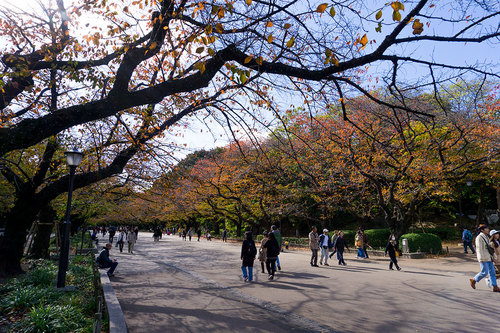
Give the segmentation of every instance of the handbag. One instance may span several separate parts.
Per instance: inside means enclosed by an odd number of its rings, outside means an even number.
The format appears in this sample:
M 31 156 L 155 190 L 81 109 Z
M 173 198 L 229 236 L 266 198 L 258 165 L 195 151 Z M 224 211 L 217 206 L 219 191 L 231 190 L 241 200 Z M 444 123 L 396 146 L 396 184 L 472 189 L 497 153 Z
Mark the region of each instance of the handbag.
M 489 254 L 493 257 L 495 253 L 495 249 L 492 247 L 490 245 L 484 238 L 483 236 L 483 241 L 485 242 L 487 250 L 488 250 Z
M 258 260 L 263 261 L 264 261 L 264 254 L 262 249 L 260 249 L 258 255 Z

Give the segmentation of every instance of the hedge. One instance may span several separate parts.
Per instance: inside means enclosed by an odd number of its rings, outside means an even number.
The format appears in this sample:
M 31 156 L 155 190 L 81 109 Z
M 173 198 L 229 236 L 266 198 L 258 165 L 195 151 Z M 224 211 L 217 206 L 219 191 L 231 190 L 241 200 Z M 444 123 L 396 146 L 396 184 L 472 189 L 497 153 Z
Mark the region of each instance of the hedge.
M 442 249 L 441 239 L 437 235 L 431 234 L 412 233 L 408 233 L 401 236 L 400 240 L 399 245 L 400 250 L 402 250 L 402 239 L 408 239 L 409 251 L 412 252 L 419 252 L 417 251 L 428 253 L 435 253 L 433 254 L 439 253 Z
M 369 245 L 375 248 L 378 247 L 386 247 L 388 240 L 391 234 L 391 233 L 390 229 L 368 229 L 370 230 L 365 230 L 365 233 L 368 237 Z
M 460 235 L 458 231 L 453 227 L 436 227 L 434 228 L 424 228 L 424 230 L 420 229 L 416 229 L 412 232 L 415 233 L 419 233 L 417 234 L 427 233 L 436 235 L 442 240 L 446 240 L 453 241 L 458 239 Z

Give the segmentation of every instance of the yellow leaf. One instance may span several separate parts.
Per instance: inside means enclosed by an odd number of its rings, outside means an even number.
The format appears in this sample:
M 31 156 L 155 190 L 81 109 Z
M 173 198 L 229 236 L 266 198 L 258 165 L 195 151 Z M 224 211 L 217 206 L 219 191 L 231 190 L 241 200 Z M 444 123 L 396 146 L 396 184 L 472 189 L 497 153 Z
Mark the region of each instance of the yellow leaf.
M 291 25 L 290 23 L 286 23 L 284 26 L 284 29 L 288 29 L 292 26 Z
M 382 11 L 381 10 L 377 12 L 376 15 L 376 20 L 379 20 L 382 16 Z
M 215 52 L 212 48 L 208 48 L 208 53 L 210 56 L 214 56 L 215 54 Z
M 401 21 L 401 13 L 400 15 L 399 11 L 393 11 L 393 20 L 396 21 Z
M 364 35 L 361 39 L 360 42 L 363 46 L 363 47 L 367 44 L 368 40 L 367 36 L 366 35 L 365 33 Z
M 419 19 L 416 19 L 413 23 L 412 27 L 413 29 L 413 34 L 418 35 L 422 33 L 423 31 L 423 23 L 421 23 Z
M 292 36 L 288 42 L 287 42 L 286 46 L 289 48 L 293 47 L 293 46 L 295 42 L 295 38 L 293 37 Z
M 273 22 L 269 21 L 266 22 L 266 27 L 272 27 L 273 26 Z
M 223 28 L 222 24 L 221 23 L 217 23 L 216 26 L 216 32 L 218 33 L 222 33 L 224 29 Z
M 256 60 L 256 62 L 260 65 L 262 65 L 263 61 L 263 59 L 260 55 Z
M 332 8 L 331 6 L 330 11 L 330 16 L 333 18 L 336 14 L 336 12 L 333 6 Z
M 152 50 L 156 48 L 157 46 L 157 42 L 156 41 L 152 43 L 151 44 L 149 47 L 150 50 Z
M 395 11 L 404 10 L 404 6 L 401 2 L 397 1 L 391 3 L 391 6 Z
M 245 0 L 246 3 L 249 7 L 252 3 L 252 0 Z
M 213 29 L 211 25 L 207 25 L 205 28 L 205 33 L 208 35 L 212 33 Z
M 268 43 L 272 43 L 274 39 L 274 38 L 271 33 L 267 38 Z
M 246 64 L 252 60 L 253 58 L 253 56 L 249 56 L 244 59 L 244 64 Z
M 318 6 L 315 12 L 322 13 L 327 9 L 328 5 L 327 3 L 324 3 L 319 5 Z

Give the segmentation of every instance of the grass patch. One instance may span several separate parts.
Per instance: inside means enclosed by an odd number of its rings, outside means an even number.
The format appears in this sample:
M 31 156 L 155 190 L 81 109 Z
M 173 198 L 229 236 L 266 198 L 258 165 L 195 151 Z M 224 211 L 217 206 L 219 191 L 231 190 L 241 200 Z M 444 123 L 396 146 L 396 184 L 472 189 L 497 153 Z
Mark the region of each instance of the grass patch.
M 76 291 L 61 292 L 55 287 L 58 268 L 55 261 L 47 260 L 29 260 L 29 270 L 25 275 L 14 278 L 0 286 L 0 326 L 0 331 L 33 332 L 93 332 L 93 318 L 96 308 L 93 280 L 92 255 L 84 256 L 79 255 L 71 258 L 66 277 L 66 285 L 76 286 Z

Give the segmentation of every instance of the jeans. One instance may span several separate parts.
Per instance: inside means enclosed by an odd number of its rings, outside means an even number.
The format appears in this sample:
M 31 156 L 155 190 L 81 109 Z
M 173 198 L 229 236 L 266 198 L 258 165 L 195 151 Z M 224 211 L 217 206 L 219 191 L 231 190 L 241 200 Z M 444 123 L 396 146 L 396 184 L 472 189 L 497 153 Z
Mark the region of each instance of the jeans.
M 241 266 L 242 271 L 243 275 L 243 278 L 247 278 L 248 276 L 248 281 L 253 281 L 253 266 L 248 266 L 248 275 L 247 272 L 247 266 Z
M 320 252 L 321 250 L 320 263 L 324 262 L 323 261 L 323 257 L 324 259 L 325 266 L 327 264 L 329 251 L 328 252 L 328 247 L 324 248 L 326 247 L 321 247 Z
M 367 246 L 364 246 L 363 249 L 364 254 L 366 258 L 369 258 L 367 251 Z
M 124 243 L 125 242 L 122 241 L 118 242 L 120 252 L 123 252 Z
M 276 265 L 279 266 L 280 266 L 279 256 L 277 256 L 275 265 L 274 269 L 276 270 Z
M 467 248 L 468 247 L 469 247 L 474 255 L 475 251 L 472 245 L 472 241 L 465 240 L 463 241 L 464 249 L 464 253 L 468 253 Z
M 474 278 L 475 281 L 478 282 L 483 278 L 488 275 L 490 279 L 492 286 L 497 286 L 497 282 L 495 272 L 494 266 L 492 261 L 487 261 L 489 262 L 480 262 L 480 266 L 481 270 Z
M 312 253 L 311 260 L 311 265 L 317 265 L 318 255 L 318 249 L 311 249 Z
M 108 275 L 112 275 L 118 264 L 118 262 L 114 261 L 116 262 L 110 263 L 105 263 L 101 265 L 100 264 L 100 268 L 110 268 L 107 272 Z
M 346 265 L 344 260 L 343 257 L 343 251 L 337 251 L 337 255 L 338 263 L 339 265 L 343 264 L 341 265 Z
M 357 257 L 361 258 L 365 258 L 365 253 L 363 249 L 362 248 L 358 248 L 357 251 Z

